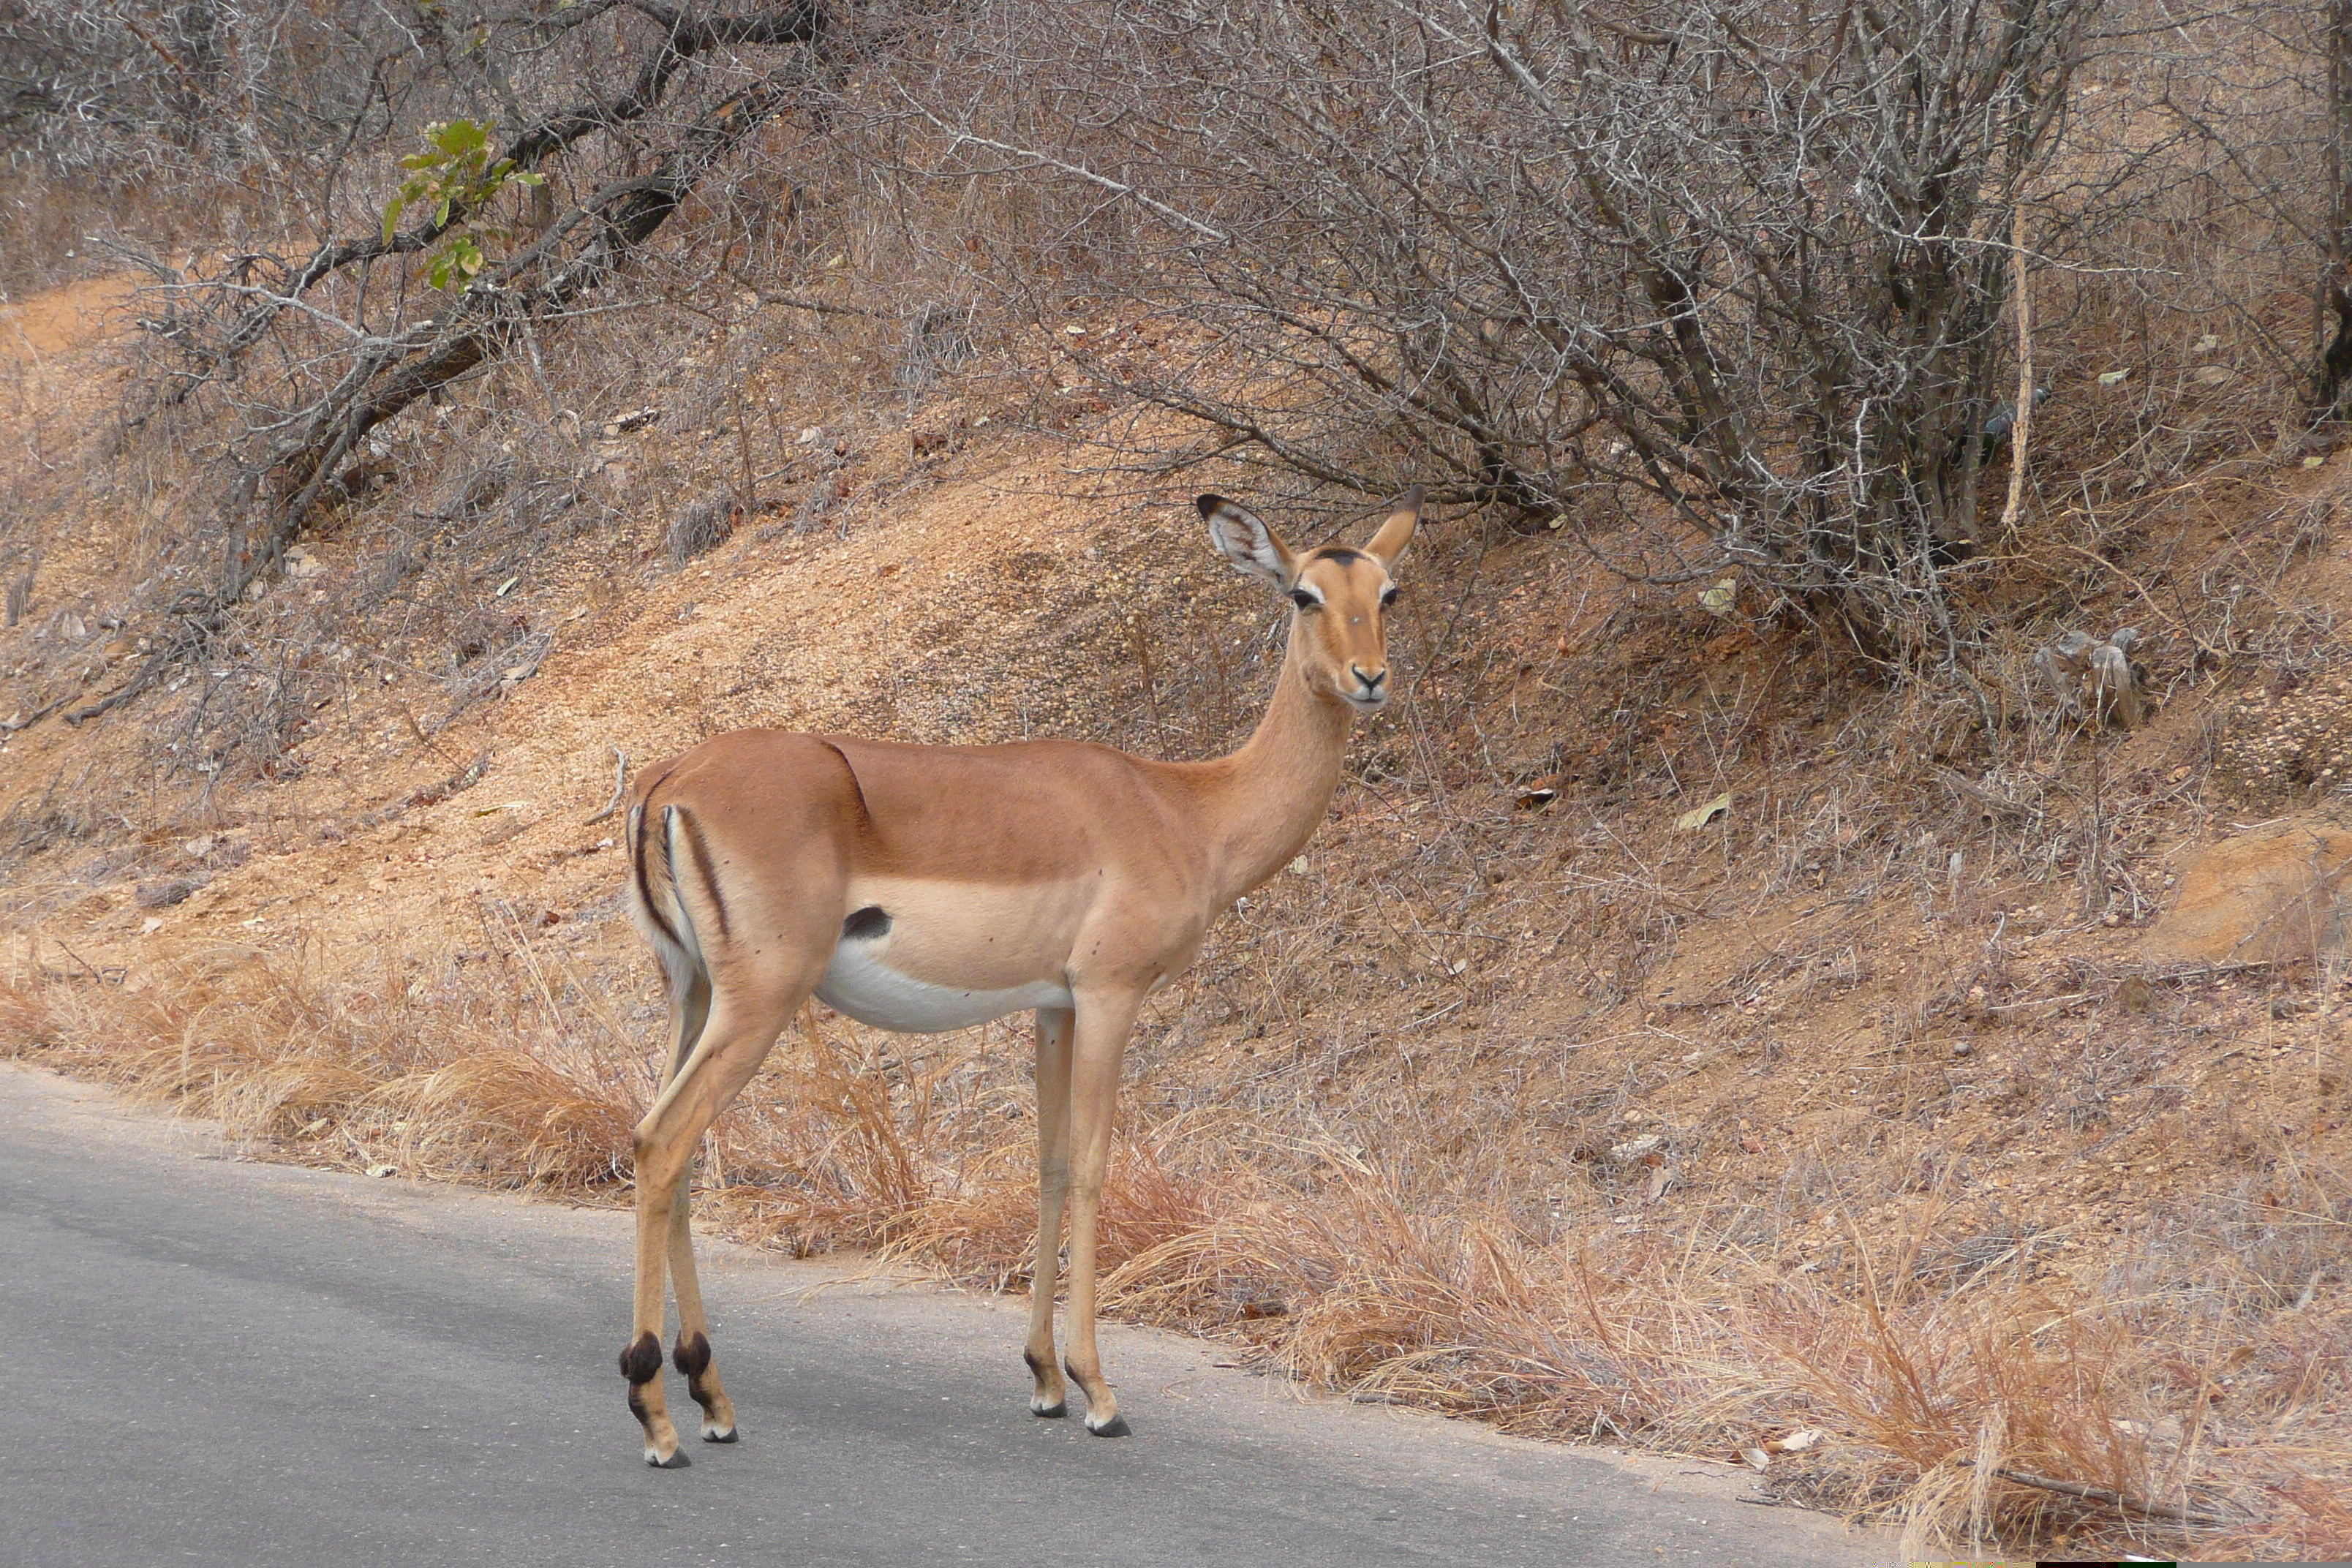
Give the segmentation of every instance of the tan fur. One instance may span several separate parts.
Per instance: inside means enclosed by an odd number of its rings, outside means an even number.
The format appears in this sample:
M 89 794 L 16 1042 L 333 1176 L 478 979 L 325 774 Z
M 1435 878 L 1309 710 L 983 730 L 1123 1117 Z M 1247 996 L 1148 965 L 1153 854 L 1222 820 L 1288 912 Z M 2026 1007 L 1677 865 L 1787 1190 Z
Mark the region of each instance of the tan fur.
M 1028 1348 L 1038 1413 L 1060 1415 L 1065 1395 L 1051 1329 L 1062 1208 L 1070 1211 L 1069 1372 L 1086 1392 L 1090 1430 L 1124 1432 L 1095 1343 L 1097 1221 L 1123 1047 L 1142 997 L 1192 963 L 1211 921 L 1296 856 L 1322 819 L 1339 775 L 1352 718 L 1388 700 L 1381 602 L 1421 509 L 1418 489 L 1402 500 L 1366 550 L 1295 552 L 1259 521 L 1217 496 L 1198 502 L 1217 546 L 1237 567 L 1318 602 L 1295 612 L 1284 668 L 1260 726 L 1237 752 L 1204 763 L 1171 764 L 1066 740 L 990 746 L 929 746 L 763 730 L 723 734 L 644 774 L 628 806 L 632 913 L 670 980 L 674 1053 L 656 1101 L 636 1130 L 638 1244 L 632 1343 L 661 1328 L 667 1269 L 677 1282 L 683 1342 L 707 1331 L 693 1269 L 684 1194 L 691 1152 L 832 967 L 919 996 L 906 1016 L 1026 987 L 1069 1001 L 1037 1007 L 1041 1227 Z M 682 1463 L 657 1375 L 632 1384 L 652 1464 Z M 887 935 L 845 938 L 844 921 L 875 908 L 887 917 Z M 704 1434 L 731 1441 L 734 1415 L 720 1394 Z M 715 1395 L 715 1369 L 698 1382 Z

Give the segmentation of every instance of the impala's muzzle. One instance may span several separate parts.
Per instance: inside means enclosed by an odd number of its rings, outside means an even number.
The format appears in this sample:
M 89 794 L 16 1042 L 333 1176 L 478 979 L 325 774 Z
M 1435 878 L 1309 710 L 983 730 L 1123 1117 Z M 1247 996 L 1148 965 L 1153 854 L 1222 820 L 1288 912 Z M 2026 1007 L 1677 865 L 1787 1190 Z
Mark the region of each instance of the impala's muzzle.
M 1376 671 L 1367 671 L 1351 662 L 1348 668 L 1352 688 L 1343 693 L 1351 703 L 1366 710 L 1376 710 L 1385 706 L 1390 697 L 1389 672 L 1385 667 Z

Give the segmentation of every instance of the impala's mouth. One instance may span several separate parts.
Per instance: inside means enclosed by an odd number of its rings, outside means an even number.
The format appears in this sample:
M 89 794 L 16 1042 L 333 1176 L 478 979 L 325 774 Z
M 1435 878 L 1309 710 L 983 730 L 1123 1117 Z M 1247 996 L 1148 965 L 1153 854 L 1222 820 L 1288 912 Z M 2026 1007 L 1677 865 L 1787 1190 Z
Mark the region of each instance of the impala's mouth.
M 1377 712 L 1388 704 L 1390 698 L 1385 687 L 1369 690 L 1343 691 L 1342 696 L 1350 706 L 1364 713 Z

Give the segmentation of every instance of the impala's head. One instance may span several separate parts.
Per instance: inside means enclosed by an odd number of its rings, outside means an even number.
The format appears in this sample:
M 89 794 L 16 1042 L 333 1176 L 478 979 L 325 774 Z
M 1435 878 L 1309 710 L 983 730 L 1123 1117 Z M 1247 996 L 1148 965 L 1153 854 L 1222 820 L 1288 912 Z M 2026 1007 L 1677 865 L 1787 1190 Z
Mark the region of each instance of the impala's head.
M 1413 535 L 1424 492 L 1417 485 L 1395 502 L 1387 520 L 1361 550 L 1335 543 L 1297 553 L 1259 518 L 1220 495 L 1202 495 L 1196 502 L 1219 552 L 1238 571 L 1272 582 L 1293 601 L 1292 654 L 1313 693 L 1367 714 L 1386 705 L 1392 692 L 1384 645 L 1382 616 L 1398 593 L 1390 572 Z

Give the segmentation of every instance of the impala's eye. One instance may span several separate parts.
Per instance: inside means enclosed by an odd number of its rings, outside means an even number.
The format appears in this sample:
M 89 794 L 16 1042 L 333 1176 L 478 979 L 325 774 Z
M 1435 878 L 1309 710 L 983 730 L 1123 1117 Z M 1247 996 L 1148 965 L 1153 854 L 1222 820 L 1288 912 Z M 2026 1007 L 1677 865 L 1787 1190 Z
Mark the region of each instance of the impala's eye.
M 1295 605 L 1301 610 L 1316 609 L 1321 607 L 1322 603 L 1321 599 L 1309 591 L 1303 589 L 1294 590 L 1290 595 Z
M 1392 606 L 1398 599 L 1400 589 L 1394 584 L 1391 584 L 1381 594 L 1380 604 L 1384 609 Z

